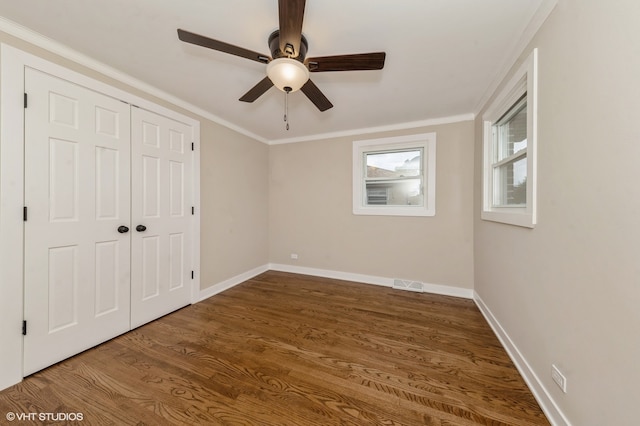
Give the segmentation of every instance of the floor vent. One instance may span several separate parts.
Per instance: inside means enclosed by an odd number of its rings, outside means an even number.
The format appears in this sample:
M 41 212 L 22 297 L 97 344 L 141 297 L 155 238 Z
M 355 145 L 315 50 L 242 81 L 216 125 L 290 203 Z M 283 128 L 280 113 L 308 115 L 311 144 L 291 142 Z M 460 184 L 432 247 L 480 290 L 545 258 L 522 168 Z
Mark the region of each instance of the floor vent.
M 422 292 L 424 291 L 423 287 L 423 283 L 415 281 L 408 280 L 394 279 L 393 288 L 398 289 L 417 292 Z

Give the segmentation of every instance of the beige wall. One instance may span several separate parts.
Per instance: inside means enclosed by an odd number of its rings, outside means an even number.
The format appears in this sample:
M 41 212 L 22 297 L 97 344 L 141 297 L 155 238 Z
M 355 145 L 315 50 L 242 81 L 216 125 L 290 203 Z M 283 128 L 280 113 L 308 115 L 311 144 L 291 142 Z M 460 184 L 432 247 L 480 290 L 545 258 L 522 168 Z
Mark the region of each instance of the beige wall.
M 573 425 L 637 425 L 638 385 L 640 378 L 640 170 L 638 163 L 640 156 L 640 32 L 639 28 L 640 4 L 637 0 L 559 0 L 557 7 L 523 54 L 524 59 L 534 47 L 539 47 L 538 223 L 533 230 L 488 222 L 480 220 L 481 197 L 481 122 L 476 119 L 475 226 L 475 289 L 494 314 Z M 568 378 L 568 392 L 564 395 L 551 380 L 550 369 L 554 362 Z
M 268 149 L 266 145 L 148 94 L 102 75 L 92 70 L 11 36 L 0 32 L 0 41 L 131 93 L 198 120 L 201 124 L 201 265 L 200 280 L 202 289 L 206 288 L 268 263 L 268 173 Z
M 262 143 L 207 121 L 202 123 L 201 196 L 202 211 L 201 228 L 201 263 L 202 277 L 201 284 L 204 288 L 264 265 L 268 264 L 268 146 Z
M 270 227 L 270 261 L 274 263 L 368 275 L 386 278 L 397 278 L 421 281 L 426 283 L 468 288 L 473 287 L 472 221 L 473 159 L 473 122 L 468 121 L 406 131 L 339 138 L 270 146 Z M 352 215 L 352 140 L 425 132 L 436 132 L 437 142 L 436 217 L 397 217 Z M 291 260 L 290 253 L 298 253 L 298 261 Z

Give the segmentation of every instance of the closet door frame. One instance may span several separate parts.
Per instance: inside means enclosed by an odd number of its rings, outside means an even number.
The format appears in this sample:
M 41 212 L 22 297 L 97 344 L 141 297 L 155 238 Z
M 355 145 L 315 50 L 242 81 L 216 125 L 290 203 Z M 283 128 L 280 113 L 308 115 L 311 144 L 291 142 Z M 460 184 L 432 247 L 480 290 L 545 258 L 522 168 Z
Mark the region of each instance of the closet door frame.
M 199 300 L 200 282 L 200 122 L 140 97 L 6 44 L 2 43 L 0 47 L 0 274 L 0 311 L 3 317 L 0 326 L 0 370 L 0 391 L 23 380 L 23 337 L 21 332 L 24 318 L 24 301 L 23 296 L 24 276 L 23 272 L 24 256 L 24 105 L 24 67 L 33 68 L 122 101 L 170 118 L 190 126 L 195 149 L 192 153 L 193 162 L 192 197 L 195 213 L 192 218 L 192 268 L 195 272 L 191 285 L 191 304 Z

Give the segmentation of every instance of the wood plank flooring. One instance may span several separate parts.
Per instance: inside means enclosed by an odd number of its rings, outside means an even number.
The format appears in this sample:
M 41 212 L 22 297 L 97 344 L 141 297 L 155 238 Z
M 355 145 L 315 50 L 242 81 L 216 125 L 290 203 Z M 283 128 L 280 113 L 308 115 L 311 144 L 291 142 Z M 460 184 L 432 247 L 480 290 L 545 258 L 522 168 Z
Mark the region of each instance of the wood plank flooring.
M 474 303 L 470 300 L 402 291 L 363 284 L 269 271 L 203 302 L 185 308 L 26 378 L 22 383 L 0 392 L 0 424 L 42 424 L 41 420 L 4 422 L 7 413 L 83 413 L 81 422 L 50 422 L 56 424 L 107 425 L 450 425 L 538 425 L 549 424 L 519 374 Z

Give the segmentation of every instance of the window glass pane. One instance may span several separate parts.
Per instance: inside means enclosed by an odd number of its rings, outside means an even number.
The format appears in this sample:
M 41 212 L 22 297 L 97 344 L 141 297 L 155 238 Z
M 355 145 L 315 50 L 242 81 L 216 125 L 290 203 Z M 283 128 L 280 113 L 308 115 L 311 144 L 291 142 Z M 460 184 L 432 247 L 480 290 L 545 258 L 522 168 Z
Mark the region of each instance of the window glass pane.
M 368 181 L 366 184 L 366 205 L 402 205 L 404 206 L 409 205 L 423 206 L 423 197 L 421 189 L 421 178 L 416 179 L 409 179 L 397 181 Z
M 507 206 L 513 206 L 526 205 L 527 158 L 523 157 L 515 161 L 504 164 L 494 168 L 494 182 L 496 190 L 494 194 L 494 207 Z
M 421 175 L 422 161 L 422 150 L 408 150 L 406 151 L 392 151 L 373 153 L 365 153 L 366 165 L 366 178 L 397 178 L 419 176 Z
M 525 97 L 516 103 L 495 126 L 497 140 L 496 155 L 495 161 L 499 161 L 517 153 L 527 147 L 527 103 Z
M 436 136 L 434 132 L 424 134 L 408 135 L 357 141 L 353 141 L 353 180 L 353 215 L 411 216 L 435 216 Z

